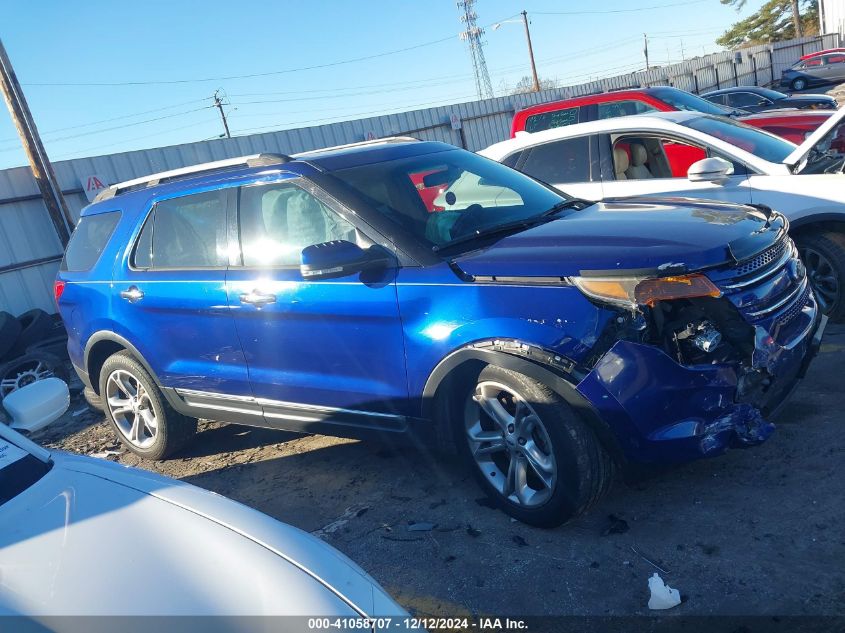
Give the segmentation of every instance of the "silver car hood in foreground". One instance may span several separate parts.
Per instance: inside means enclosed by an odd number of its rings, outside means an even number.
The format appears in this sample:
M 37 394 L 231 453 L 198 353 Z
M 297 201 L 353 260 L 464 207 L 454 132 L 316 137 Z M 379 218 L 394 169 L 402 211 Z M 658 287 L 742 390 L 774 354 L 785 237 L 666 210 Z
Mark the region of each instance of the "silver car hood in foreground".
M 41 480 L 0 507 L 0 614 L 49 615 L 405 615 L 404 611 L 380 589 L 376 582 L 349 559 L 315 537 L 219 495 L 150 473 L 101 460 L 52 452 L 53 468 Z

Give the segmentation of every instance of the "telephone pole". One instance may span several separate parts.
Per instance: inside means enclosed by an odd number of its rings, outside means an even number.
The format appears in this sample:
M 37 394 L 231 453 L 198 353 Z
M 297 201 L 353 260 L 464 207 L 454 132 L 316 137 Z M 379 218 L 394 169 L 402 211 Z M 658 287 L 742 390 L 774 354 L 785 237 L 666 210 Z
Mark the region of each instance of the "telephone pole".
M 648 34 L 644 33 L 644 47 L 643 51 L 645 59 L 646 65 L 646 70 L 650 69 L 649 59 L 648 44 L 648 40 L 647 35 Z
M 74 223 L 43 145 L 31 113 L 4 46 L 0 39 L 0 89 L 21 140 L 33 174 L 46 206 L 57 235 L 63 247 L 67 245 Z
M 225 113 L 223 109 L 223 101 L 220 95 L 220 91 L 218 90 L 213 94 L 214 105 L 218 108 L 222 121 L 224 127 L 225 133 L 226 138 L 231 138 L 230 132 L 227 121 Z
M 523 10 L 521 14 L 523 18 L 524 25 L 528 48 L 532 73 L 533 85 L 533 92 L 540 92 L 540 85 L 536 68 L 528 21 L 527 15 L 527 11 Z

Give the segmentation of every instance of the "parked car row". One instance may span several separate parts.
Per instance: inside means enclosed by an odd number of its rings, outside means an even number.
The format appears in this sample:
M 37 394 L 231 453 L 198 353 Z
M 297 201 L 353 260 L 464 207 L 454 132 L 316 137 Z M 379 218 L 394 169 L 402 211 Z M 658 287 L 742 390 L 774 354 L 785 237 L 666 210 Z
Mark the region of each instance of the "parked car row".
M 603 120 L 517 136 L 499 158 L 511 166 L 445 144 L 405 138 L 383 139 L 294 155 L 256 155 L 157 174 L 112 186 L 83 211 L 56 280 L 56 300 L 68 330 L 70 357 L 92 401 L 100 403 L 117 436 L 137 455 L 160 460 L 186 445 L 199 417 L 296 431 L 414 438 L 460 454 L 494 502 L 511 516 L 534 525 L 555 526 L 590 509 L 610 487 L 616 471 L 633 463 L 673 463 L 717 455 L 730 447 L 759 444 L 774 430 L 770 419 L 811 363 L 827 322 L 781 213 L 761 205 L 674 198 L 620 200 L 600 190 L 615 174 L 629 182 L 660 168 L 668 180 L 674 167 L 660 150 L 674 133 L 692 134 L 693 143 L 675 139 L 677 159 L 696 165 L 695 187 L 710 197 L 728 167 L 758 174 L 794 152 L 789 142 L 725 118 L 683 112 Z M 544 154 L 529 145 L 580 129 L 578 151 Z M 760 156 L 722 140 L 717 125 L 762 145 Z M 559 173 L 576 174 L 584 189 L 574 198 L 556 188 Z M 653 129 L 609 134 L 618 122 L 656 122 Z M 713 156 L 701 157 L 704 146 L 714 131 Z M 532 178 L 533 164 L 552 172 Z M 791 169 L 781 164 L 775 172 L 787 179 Z

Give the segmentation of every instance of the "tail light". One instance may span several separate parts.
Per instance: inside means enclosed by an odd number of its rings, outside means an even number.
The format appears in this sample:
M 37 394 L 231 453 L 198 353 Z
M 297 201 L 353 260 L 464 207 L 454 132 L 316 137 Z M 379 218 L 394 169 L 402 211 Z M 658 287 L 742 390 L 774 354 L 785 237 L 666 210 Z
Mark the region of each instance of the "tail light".
M 59 301 L 64 291 L 66 284 L 66 282 L 62 280 L 55 280 L 54 285 L 54 299 L 58 308 Z

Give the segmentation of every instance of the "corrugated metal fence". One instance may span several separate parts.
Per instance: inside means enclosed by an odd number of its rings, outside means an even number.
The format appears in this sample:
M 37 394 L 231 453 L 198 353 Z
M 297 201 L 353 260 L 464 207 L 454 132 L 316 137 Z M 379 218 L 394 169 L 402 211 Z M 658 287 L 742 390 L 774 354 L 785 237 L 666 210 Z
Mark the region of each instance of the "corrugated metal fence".
M 840 45 L 839 34 L 833 34 L 749 48 L 736 52 L 725 52 L 688 60 L 682 63 L 576 85 L 542 91 L 311 127 L 216 140 L 60 162 L 53 166 L 73 214 L 77 215 L 86 202 L 81 186 L 83 180 L 94 174 L 114 183 L 156 172 L 208 161 L 262 152 L 292 153 L 390 135 L 412 135 L 425 140 L 439 140 L 475 151 L 508 137 L 513 112 L 532 104 L 617 89 L 654 85 L 671 85 L 693 92 L 737 85 L 767 85 L 780 77 L 782 70 L 796 61 L 803 54 Z M 35 306 L 53 312 L 52 283 L 57 269 L 61 248 L 28 167 L 0 170 L 0 309 L 19 314 Z M 461 125 L 451 124 L 455 116 Z

